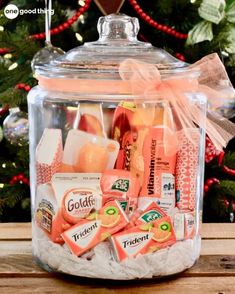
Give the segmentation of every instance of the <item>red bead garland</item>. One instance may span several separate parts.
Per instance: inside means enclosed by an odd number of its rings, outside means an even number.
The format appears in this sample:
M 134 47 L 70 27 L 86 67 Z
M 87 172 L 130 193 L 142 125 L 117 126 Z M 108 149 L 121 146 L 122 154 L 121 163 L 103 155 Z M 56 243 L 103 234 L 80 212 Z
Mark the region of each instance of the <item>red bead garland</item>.
M 182 61 L 185 61 L 185 56 L 184 55 L 180 53 L 177 53 L 175 54 L 176 58 L 177 58 Z
M 216 178 L 209 178 L 211 179 L 207 179 L 204 186 L 204 192 L 207 193 L 212 185 L 215 184 L 220 184 L 220 181 Z
M 159 23 L 154 20 L 142 10 L 142 9 L 138 4 L 136 0 L 129 0 L 129 1 L 133 8 L 136 12 L 143 20 L 156 29 L 165 33 L 173 36 L 179 39 L 187 39 L 188 35 L 188 34 L 181 33 L 172 28 L 167 26 L 168 25 L 163 25 Z
M 26 176 L 25 178 L 25 175 L 22 173 L 19 174 L 12 177 L 9 183 L 11 185 L 13 185 L 17 183 L 21 183 L 22 185 L 22 183 L 29 186 L 30 184 L 29 180 Z
M 23 91 L 29 92 L 31 89 L 32 88 L 28 85 L 24 83 L 20 83 L 16 85 L 15 88 L 21 90 L 25 90 Z
M 57 27 L 50 30 L 51 35 L 59 34 L 61 32 L 69 28 L 73 23 L 77 21 L 77 19 L 89 9 L 90 5 L 90 4 L 92 0 L 85 0 L 85 5 L 79 8 L 77 12 L 75 13 L 73 17 L 72 17 L 62 24 Z M 35 34 L 30 36 L 30 38 L 37 39 L 37 40 L 41 39 L 45 39 L 46 35 L 45 33 L 38 33 L 40 34 Z

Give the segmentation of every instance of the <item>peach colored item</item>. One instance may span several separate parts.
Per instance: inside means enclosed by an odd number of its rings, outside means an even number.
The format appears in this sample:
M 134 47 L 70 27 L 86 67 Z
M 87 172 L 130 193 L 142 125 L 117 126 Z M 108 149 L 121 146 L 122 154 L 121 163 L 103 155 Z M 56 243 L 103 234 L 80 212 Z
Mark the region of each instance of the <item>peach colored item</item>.
M 116 234 L 111 237 L 111 241 L 118 261 L 122 261 L 128 258 L 132 258 L 138 256 L 139 254 L 143 255 L 144 254 L 151 253 L 158 250 L 174 244 L 176 241 L 174 230 L 169 216 L 165 216 L 150 223 L 140 225 L 121 232 Z
M 224 129 L 222 133 L 220 128 L 218 128 L 218 124 L 214 124 L 212 119 L 207 117 L 204 124 L 203 120 L 205 108 L 201 109 L 201 105 L 192 103 L 190 101 L 185 93 L 192 92 L 197 92 L 201 94 L 201 100 L 205 105 L 207 95 L 212 103 L 215 98 L 223 104 L 220 92 L 214 90 L 206 85 L 202 85 L 198 84 L 197 71 L 193 72 L 189 67 L 187 74 L 187 69 L 183 72 L 174 73 L 174 76 L 167 78 L 162 78 L 159 69 L 153 64 L 146 63 L 133 59 L 126 59 L 119 65 L 119 73 L 123 81 L 130 81 L 132 89 L 132 94 L 137 97 L 136 101 L 142 99 L 143 102 L 148 101 L 150 96 L 157 101 L 160 99 L 167 100 L 174 109 L 174 111 L 177 115 L 177 119 L 179 124 L 184 131 L 186 136 L 194 145 L 198 144 L 196 143 L 188 130 L 194 128 L 195 124 L 203 128 L 206 128 L 206 132 L 217 149 L 220 150 L 227 145 L 228 141 L 235 135 Z M 212 54 L 207 56 L 194 66 L 191 66 L 194 70 L 198 68 L 202 68 L 202 64 L 207 67 L 210 62 L 215 63 L 213 67 L 217 69 L 217 73 L 213 75 L 213 84 L 219 83 L 219 78 L 224 75 L 225 70 L 217 54 Z M 206 81 L 212 79 L 203 77 L 203 71 L 200 76 L 200 81 L 204 80 Z M 228 80 L 226 75 L 224 79 Z M 164 140 L 168 138 L 165 136 Z M 206 96 L 203 96 L 203 92 Z
M 62 237 L 70 249 L 72 253 L 78 256 L 82 255 L 84 253 L 109 237 L 113 234 L 123 229 L 128 223 L 128 219 L 126 215 L 118 202 L 119 201 L 110 201 L 103 207 L 98 212 L 94 212 L 85 219 L 80 220 L 78 223 L 62 234 Z
M 35 208 L 35 221 L 37 225 L 41 228 L 52 241 L 56 243 L 63 244 L 64 242 L 60 235 L 64 230 L 69 229 L 71 225 L 66 222 L 62 216 L 60 208 L 58 203 L 55 197 L 54 192 L 50 184 L 44 184 L 38 186 L 37 190 Z
M 145 140 L 143 148 L 144 164 L 144 179 L 141 191 L 139 197 L 139 206 L 141 207 L 152 201 L 156 202 L 162 208 L 167 212 L 175 207 L 175 166 L 176 162 L 177 142 L 175 137 L 175 133 L 166 127 L 156 127 L 154 128 L 150 128 Z M 164 136 L 168 137 L 167 141 L 163 141 Z M 166 145 L 163 143 L 169 143 Z
M 85 132 L 73 129 L 68 132 L 67 138 L 65 143 L 63 160 L 62 161 L 68 170 L 68 166 L 73 167 L 75 172 L 84 173 L 98 173 L 102 172 L 107 169 L 112 169 L 115 163 L 119 149 L 119 143 L 113 140 L 104 138 L 100 136 L 89 134 Z
M 60 129 L 51 129 L 45 128 L 42 136 L 37 146 L 36 151 L 36 165 L 37 185 L 45 183 L 50 182 L 53 175 L 60 170 L 62 160 L 63 152 L 62 137 L 62 133 Z
M 195 145 L 187 138 L 185 134 L 182 130 L 178 132 L 179 149 L 177 153 L 176 168 L 176 206 L 181 210 L 194 210 L 196 206 L 197 181 L 198 181 L 197 175 L 198 169 L 199 154 L 200 134 L 198 129 L 195 128 L 190 130 L 191 135 L 196 143 L 196 141 L 199 142 Z M 200 193 L 200 191 L 197 192 Z
M 119 151 L 116 163 L 116 167 L 117 169 L 121 169 L 130 170 L 128 162 L 128 154 L 129 144 L 124 143 L 124 139 L 131 130 L 131 123 L 135 110 L 135 104 L 131 102 L 121 102 L 119 104 L 115 110 L 113 118 L 112 127 L 111 138 L 119 142 L 120 146 L 120 150 Z
M 106 137 L 106 133 L 105 131 L 103 113 L 102 108 L 102 104 L 100 103 L 80 103 L 79 111 L 77 112 L 77 116 L 79 116 L 78 129 L 82 131 L 88 132 L 88 133 L 100 136 Z
M 135 226 L 147 223 L 152 222 L 156 220 L 165 216 L 166 216 L 166 214 L 155 202 L 151 202 L 144 210 L 137 210 L 134 214 L 132 218 L 131 216 L 130 223 L 135 225 Z
M 103 198 L 106 198 L 113 197 L 117 200 L 123 201 L 126 200 L 127 204 L 128 212 L 132 212 L 137 208 L 139 191 L 140 189 L 140 184 L 137 178 L 132 175 L 129 171 L 117 169 L 112 169 L 114 170 L 106 170 L 102 175 L 100 185 L 101 185 L 101 189 L 103 193 Z
M 67 222 L 71 224 L 75 224 L 83 218 L 89 215 L 92 210 L 100 208 L 102 204 L 102 200 L 100 186 L 100 180 L 101 174 L 93 173 L 88 174 L 76 173 L 58 173 L 53 176 L 52 181 L 52 185 L 55 195 L 58 204 L 61 209 L 62 216 Z

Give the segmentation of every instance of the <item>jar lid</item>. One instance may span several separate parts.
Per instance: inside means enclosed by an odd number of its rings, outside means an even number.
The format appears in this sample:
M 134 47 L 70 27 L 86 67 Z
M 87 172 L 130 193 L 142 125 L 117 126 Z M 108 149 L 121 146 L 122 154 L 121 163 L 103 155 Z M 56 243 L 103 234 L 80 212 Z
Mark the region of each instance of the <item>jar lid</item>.
M 123 14 L 111 14 L 111 15 L 100 17 L 98 23 L 99 40 L 93 42 L 89 42 L 82 45 L 67 52 L 67 53 L 45 65 L 36 67 L 36 77 L 56 78 L 79 79 L 115 79 L 113 80 L 120 79 L 118 72 L 119 64 L 124 60 L 128 58 L 133 58 L 148 63 L 154 64 L 162 71 L 167 72 L 185 68 L 187 64 L 175 58 L 164 50 L 152 46 L 150 43 L 142 42 L 137 39 L 137 35 L 139 30 L 139 23 L 137 18 L 128 16 Z

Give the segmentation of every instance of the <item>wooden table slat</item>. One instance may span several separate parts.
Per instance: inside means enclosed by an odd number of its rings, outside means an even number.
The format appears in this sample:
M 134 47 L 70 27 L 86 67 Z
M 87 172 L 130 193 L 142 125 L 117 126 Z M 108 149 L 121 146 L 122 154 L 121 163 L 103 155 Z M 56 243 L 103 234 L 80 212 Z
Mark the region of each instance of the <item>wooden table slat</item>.
M 0 279 L 0 293 L 9 294 L 15 293 L 19 294 L 24 293 L 48 293 L 59 294 L 63 293 L 100 294 L 120 293 L 131 294 L 141 293 L 156 294 L 156 293 L 167 294 L 177 293 L 184 294 L 196 294 L 200 293 L 213 294 L 222 294 L 234 293 L 235 277 L 201 277 L 203 278 L 195 277 L 183 277 L 169 280 L 144 282 L 139 283 L 137 282 L 125 283 L 121 282 L 112 284 L 104 280 L 103 283 L 99 283 L 90 281 L 85 282 L 78 279 L 75 280 L 58 278 L 54 276 L 53 278 L 43 278 L 37 279 L 28 277 L 19 279 L 15 278 L 10 279 L 11 284 L 9 288 L 9 278 L 4 278 Z
M 31 240 L 31 223 L 0 223 L 0 240 Z

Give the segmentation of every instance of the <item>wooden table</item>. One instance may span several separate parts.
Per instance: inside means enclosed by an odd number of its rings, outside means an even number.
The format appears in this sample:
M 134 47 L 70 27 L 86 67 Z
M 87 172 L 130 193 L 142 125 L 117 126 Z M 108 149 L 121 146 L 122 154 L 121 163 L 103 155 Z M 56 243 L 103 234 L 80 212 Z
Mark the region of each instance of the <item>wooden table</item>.
M 182 294 L 186 293 L 221 294 L 235 293 L 235 224 L 203 224 L 202 236 L 203 238 L 201 256 L 197 264 L 192 268 L 174 278 L 158 280 L 133 281 L 125 282 L 121 281 L 117 282 L 111 282 L 88 279 L 76 278 L 46 272 L 33 263 L 31 252 L 31 228 L 29 223 L 7 224 L 2 223 L 0 226 L 0 294 L 11 293 L 11 294 L 28 293 L 68 293 L 101 294 L 116 293 L 120 294 L 124 293 L 133 294 L 142 293 L 146 294 L 163 293 L 177 293 Z

